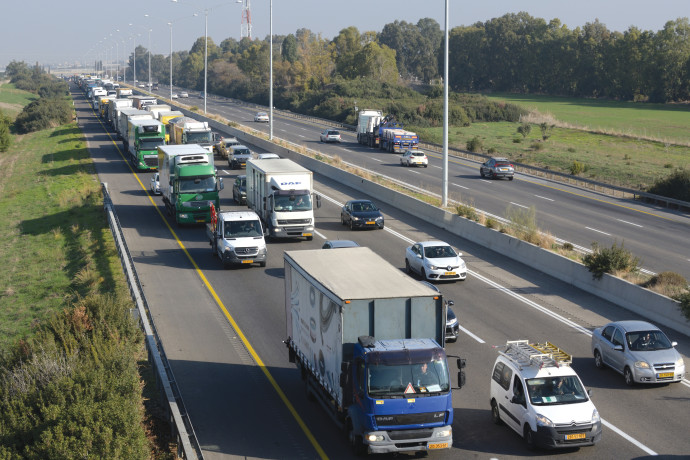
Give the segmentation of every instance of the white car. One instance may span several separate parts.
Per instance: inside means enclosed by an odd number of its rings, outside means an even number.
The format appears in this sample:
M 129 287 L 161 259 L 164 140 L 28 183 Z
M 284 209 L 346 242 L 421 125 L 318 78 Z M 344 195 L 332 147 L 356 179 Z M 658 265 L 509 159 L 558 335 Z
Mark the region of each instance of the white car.
M 332 129 L 327 129 L 320 133 L 320 142 L 335 142 L 340 143 L 341 141 L 341 135 L 338 130 Z
M 188 98 L 189 96 L 187 92 L 181 92 L 179 95 L 180 98 Z
M 254 117 L 254 121 L 257 122 L 264 122 L 268 123 L 269 121 L 269 117 L 267 113 L 265 112 L 257 112 Z
M 161 193 L 159 178 L 159 173 L 157 172 L 152 175 L 150 182 L 150 188 L 151 192 L 155 195 L 160 195 Z
M 426 168 L 428 165 L 428 159 L 426 155 L 423 151 L 416 149 L 409 149 L 402 154 L 400 158 L 400 164 L 408 167 L 413 166 L 422 166 Z
M 422 279 L 430 281 L 442 281 L 465 280 L 467 275 L 467 270 L 466 265 L 462 258 L 462 254 L 457 252 L 447 243 L 440 241 L 426 241 L 416 243 L 411 246 L 406 248 L 405 259 L 405 267 L 408 274 L 417 273 Z
M 176 99 L 178 98 L 178 94 L 177 93 L 172 93 L 171 98 L 172 99 Z

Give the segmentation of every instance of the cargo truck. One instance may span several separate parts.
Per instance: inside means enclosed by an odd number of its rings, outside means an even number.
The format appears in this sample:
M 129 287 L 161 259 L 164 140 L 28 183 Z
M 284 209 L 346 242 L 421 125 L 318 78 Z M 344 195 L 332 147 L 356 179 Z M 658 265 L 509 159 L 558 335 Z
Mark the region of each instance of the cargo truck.
M 136 170 L 151 170 L 158 168 L 158 153 L 157 149 L 159 145 L 165 145 L 165 126 L 157 120 L 151 119 L 134 119 L 128 121 L 127 150 L 129 154 L 130 161 Z
M 278 238 L 291 237 L 304 237 L 308 240 L 313 240 L 314 223 L 313 200 L 320 207 L 320 198 L 317 194 L 312 201 L 313 189 L 313 177 L 312 172 L 288 159 L 253 159 L 246 162 L 246 177 L 247 205 L 259 215 L 264 223 L 270 236 Z
M 128 124 L 130 120 L 139 119 L 153 119 L 152 113 L 137 109 L 133 107 L 131 108 L 126 108 L 121 110 L 117 121 L 117 125 L 115 128 L 119 138 L 128 143 Z M 128 151 L 128 145 L 125 142 L 124 149 Z
M 144 110 L 151 111 L 149 112 L 153 113 L 155 119 L 159 119 L 159 114 L 162 112 L 166 112 L 171 111 L 171 106 L 164 104 L 151 104 L 145 106 Z
M 133 95 L 132 89 L 130 88 L 118 88 L 116 89 L 118 98 L 125 98 Z
M 267 251 L 263 228 L 259 217 L 254 211 L 232 211 L 216 213 L 214 207 L 211 212 L 212 218 L 210 223 L 206 225 L 206 234 L 212 249 L 213 255 L 219 258 L 225 267 L 236 265 L 249 265 L 257 263 L 262 267 L 266 267 Z
M 167 145 L 158 147 L 158 165 L 161 191 L 164 204 L 169 214 L 174 217 L 178 224 L 197 223 L 206 223 L 211 222 L 211 203 L 216 211 L 220 209 L 219 198 L 219 191 L 223 189 L 223 179 L 217 177 L 212 154 L 198 144 L 187 144 L 185 145 Z
M 172 119 L 184 116 L 182 112 L 178 111 L 164 111 L 158 113 L 158 120 L 166 126 L 166 144 L 170 144 L 170 128 L 169 123 Z
M 375 134 L 374 128 L 379 124 L 383 116 L 382 111 L 367 109 L 359 112 L 358 116 L 357 131 L 357 139 L 360 144 L 368 145 L 370 147 L 378 147 L 378 140 Z
M 307 397 L 320 403 L 340 428 L 344 429 L 355 454 L 378 453 L 419 452 L 438 449 L 449 449 L 452 445 L 453 404 L 450 372 L 444 347 L 445 306 L 441 295 L 408 276 L 366 247 L 350 247 L 333 250 L 285 251 L 284 256 L 285 308 L 289 362 L 295 363 L 305 384 Z M 464 370 L 458 372 L 458 388 L 464 384 Z M 463 369 L 466 362 L 458 357 L 457 367 Z
M 401 125 L 398 127 L 384 127 L 380 128 L 379 143 L 379 148 L 390 153 L 401 153 L 408 149 L 413 149 L 418 147 L 419 141 L 418 135 L 416 133 L 404 130 Z
M 132 96 L 133 101 L 133 106 L 143 111 L 147 105 L 154 105 L 158 102 L 155 97 L 145 96 Z
M 213 140 L 212 131 L 207 122 L 201 122 L 189 117 L 180 117 L 171 119 L 168 123 L 168 127 L 170 134 L 170 144 L 198 144 L 203 146 L 208 152 L 213 153 L 213 149 L 212 144 Z
M 116 128 L 120 111 L 125 108 L 131 108 L 133 100 L 125 98 L 126 99 L 116 99 L 108 104 L 108 120 L 112 127 Z

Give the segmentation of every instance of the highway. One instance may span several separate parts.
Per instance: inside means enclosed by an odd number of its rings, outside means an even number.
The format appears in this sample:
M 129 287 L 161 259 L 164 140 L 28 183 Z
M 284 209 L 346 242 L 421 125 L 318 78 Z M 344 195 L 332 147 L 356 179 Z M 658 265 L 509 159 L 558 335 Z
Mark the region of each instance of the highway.
M 582 248 L 590 249 L 594 241 L 602 247 L 609 247 L 613 244 L 623 245 L 640 259 L 640 266 L 655 273 L 673 271 L 690 280 L 690 253 L 677 248 L 686 248 L 690 243 L 690 216 L 664 208 L 613 197 L 518 173 L 513 181 L 484 179 L 479 176 L 479 163 L 450 156 L 448 174 L 449 180 L 448 191 L 450 199 L 469 204 L 488 214 L 506 218 L 508 208 L 524 209 L 535 208 L 538 226 L 541 230 Z M 332 155 L 338 155 L 345 161 L 435 193 L 440 196 L 442 184 L 442 155 L 429 152 L 429 167 L 425 169 L 400 167 L 398 154 L 392 154 L 358 144 L 354 133 L 342 131 L 343 144 L 320 144 L 318 133 L 328 126 L 291 118 L 281 117 L 276 111 L 273 136 Z M 268 133 L 268 125 L 253 122 L 253 117 L 257 110 L 214 95 L 207 100 L 207 111 L 250 126 Z M 182 104 L 198 106 L 203 114 L 203 99 L 192 97 L 178 100 Z M 164 89 L 156 92 L 162 97 L 169 95 Z M 199 92 L 189 92 L 194 97 Z
M 368 246 L 402 270 L 404 248 L 415 240 L 438 239 L 447 241 L 463 252 L 470 272 L 465 282 L 438 285 L 445 296 L 455 301 L 455 311 L 464 330 L 457 343 L 448 344 L 447 352 L 467 359 L 467 385 L 454 393 L 454 445 L 450 450 L 431 453 L 432 458 L 522 458 L 534 456 L 508 427 L 492 425 L 489 404 L 489 383 L 497 347 L 512 339 L 550 340 L 574 355 L 574 367 L 589 390 L 605 424 L 603 439 L 596 447 L 538 455 L 574 458 L 637 458 L 656 454 L 682 456 L 690 452 L 685 403 L 690 395 L 689 382 L 655 387 L 625 387 L 622 377 L 609 370 L 597 371 L 590 355 L 589 330 L 612 320 L 637 318 L 632 314 L 533 269 L 447 233 L 400 210 L 382 206 L 386 219 L 385 231 L 351 231 L 340 225 L 339 204 L 362 195 L 317 174 L 314 185 L 324 204 L 316 212 L 317 234 L 313 241 L 269 241 L 267 268 L 223 269 L 218 260 L 213 258 L 202 227 L 177 227 L 166 215 L 160 198 L 148 194 L 149 173 L 134 173 L 123 157 L 122 146 L 91 111 L 79 90 L 74 90 L 75 107 L 101 182 L 107 182 L 156 325 L 206 459 L 247 458 L 352 458 L 345 439 L 318 405 L 307 401 L 298 371 L 286 360 L 282 251 L 319 248 L 325 239 L 351 239 Z M 294 124 L 276 120 L 276 136 L 290 135 L 326 152 L 353 151 L 352 162 L 399 172 L 410 181 L 423 179 L 388 160 L 374 161 L 388 155 L 351 144 L 320 146 L 318 140 L 319 127 L 297 129 Z M 226 184 L 221 203 L 223 209 L 239 208 L 231 202 L 231 182 L 236 173 L 218 164 L 218 169 Z M 529 195 L 516 189 L 530 182 L 520 177 L 512 182 L 492 182 L 485 187 L 509 187 L 511 202 Z M 656 210 L 646 214 L 630 206 L 619 209 L 641 217 L 662 215 L 683 226 L 684 218 Z M 667 330 L 686 360 L 690 353 L 690 339 Z M 230 117 L 240 123 L 250 122 L 254 111 L 222 103 L 245 114 Z M 485 186 L 459 165 L 474 185 Z M 432 166 L 418 172 L 421 176 L 438 170 Z

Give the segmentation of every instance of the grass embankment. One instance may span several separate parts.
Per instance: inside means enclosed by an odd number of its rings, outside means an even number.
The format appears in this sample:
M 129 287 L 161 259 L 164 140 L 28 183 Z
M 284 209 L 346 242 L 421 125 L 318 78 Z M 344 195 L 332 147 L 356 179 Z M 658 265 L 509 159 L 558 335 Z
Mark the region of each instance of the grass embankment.
M 531 124 L 531 131 L 525 139 L 517 133 L 518 123 L 475 123 L 468 127 L 449 127 L 449 145 L 465 150 L 467 141 L 477 136 L 481 139 L 484 153 L 494 150 L 493 154 L 507 157 L 517 162 L 570 174 L 574 161 L 581 163 L 585 169 L 580 176 L 613 184 L 638 189 L 646 189 L 678 168 L 690 168 L 690 107 L 675 105 L 631 103 L 582 99 L 511 95 L 490 95 L 489 99 L 521 105 L 532 112 L 526 121 Z M 441 143 L 442 128 L 420 130 L 422 138 Z M 542 141 L 541 122 L 553 127 L 548 140 Z
M 82 134 L 75 123 L 15 137 L 10 149 L 0 155 L 0 275 L 0 458 L 74 458 L 91 456 L 101 458 L 149 458 L 153 449 L 146 436 L 152 429 L 150 420 L 145 421 L 142 373 L 146 372 L 146 355 L 141 332 L 127 310 L 133 306 L 112 237 L 103 210 L 100 186 Z M 5 85 L 0 88 L 0 104 L 25 103 L 34 97 Z

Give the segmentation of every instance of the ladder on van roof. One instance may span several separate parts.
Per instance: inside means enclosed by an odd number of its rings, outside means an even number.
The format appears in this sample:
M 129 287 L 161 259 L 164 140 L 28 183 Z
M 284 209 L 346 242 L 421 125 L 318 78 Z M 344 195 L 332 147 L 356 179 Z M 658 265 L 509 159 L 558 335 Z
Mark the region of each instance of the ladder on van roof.
M 562 365 L 569 366 L 572 362 L 572 356 L 550 342 L 530 344 L 527 340 L 517 340 L 515 341 L 507 341 L 505 351 L 500 353 L 520 366 L 530 366 L 534 364 L 538 364 L 540 368 L 545 366 L 552 367 L 559 367 Z

